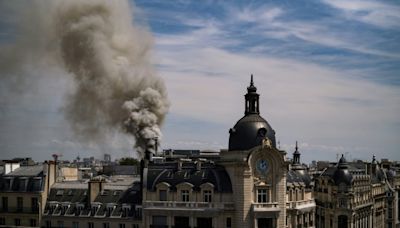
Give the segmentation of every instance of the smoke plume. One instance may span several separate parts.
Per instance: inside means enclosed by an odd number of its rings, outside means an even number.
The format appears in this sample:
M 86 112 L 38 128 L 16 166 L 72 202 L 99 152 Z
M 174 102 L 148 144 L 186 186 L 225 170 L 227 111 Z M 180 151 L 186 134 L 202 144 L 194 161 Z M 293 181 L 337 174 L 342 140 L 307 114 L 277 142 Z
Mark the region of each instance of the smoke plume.
M 40 28 L 45 30 L 41 43 L 45 46 L 40 49 L 54 64 L 68 72 L 67 76 L 72 76 L 74 83 L 74 89 L 67 97 L 63 111 L 73 130 L 80 139 L 88 141 L 102 141 L 110 131 L 117 129 L 133 135 L 136 141 L 135 147 L 141 157 L 146 147 L 155 143 L 154 138 L 162 138 L 160 127 L 168 110 L 169 104 L 164 83 L 156 74 L 152 66 L 150 52 L 153 44 L 151 35 L 144 27 L 135 25 L 132 10 L 127 1 L 87 0 L 73 0 L 61 1 L 36 1 L 33 7 L 45 11 L 48 18 L 43 19 L 43 15 L 31 22 L 40 21 Z

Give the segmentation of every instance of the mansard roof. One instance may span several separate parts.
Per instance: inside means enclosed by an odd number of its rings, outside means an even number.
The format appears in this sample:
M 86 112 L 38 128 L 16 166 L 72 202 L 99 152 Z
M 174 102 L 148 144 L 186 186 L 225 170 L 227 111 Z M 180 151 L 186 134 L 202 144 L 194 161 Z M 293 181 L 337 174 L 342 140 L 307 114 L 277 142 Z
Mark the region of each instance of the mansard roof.
M 147 189 L 150 191 L 156 191 L 156 185 L 160 183 L 164 182 L 169 184 L 172 191 L 176 190 L 176 186 L 181 183 L 187 182 L 193 185 L 193 190 L 198 191 L 201 189 L 201 185 L 205 183 L 210 183 L 214 185 L 214 190 L 218 192 L 225 192 L 232 193 L 232 186 L 230 178 L 224 167 L 222 166 L 211 163 L 205 163 L 201 164 L 201 168 L 199 170 L 195 162 L 183 162 L 181 167 L 179 169 L 179 161 L 174 161 L 161 164 L 151 164 L 148 169 L 147 178 Z

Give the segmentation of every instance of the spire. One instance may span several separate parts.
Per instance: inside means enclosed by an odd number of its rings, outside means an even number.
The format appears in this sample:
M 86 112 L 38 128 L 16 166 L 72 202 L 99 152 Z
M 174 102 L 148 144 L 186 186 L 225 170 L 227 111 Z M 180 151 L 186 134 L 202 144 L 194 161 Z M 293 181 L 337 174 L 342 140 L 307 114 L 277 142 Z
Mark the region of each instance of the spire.
M 293 164 L 300 164 L 300 152 L 298 150 L 298 143 L 296 140 L 295 152 L 294 150 L 293 157 Z
M 254 85 L 253 76 L 253 74 L 251 74 L 251 78 L 249 87 L 247 87 L 247 93 L 245 96 L 245 115 L 252 114 L 259 114 L 259 94 L 256 93 L 257 89 Z

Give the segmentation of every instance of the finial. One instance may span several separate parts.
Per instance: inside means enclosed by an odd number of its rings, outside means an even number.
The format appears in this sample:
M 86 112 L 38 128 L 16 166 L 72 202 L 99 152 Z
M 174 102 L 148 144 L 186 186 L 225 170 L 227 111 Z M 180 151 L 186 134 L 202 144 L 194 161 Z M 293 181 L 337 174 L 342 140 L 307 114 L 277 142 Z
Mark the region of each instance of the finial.
M 250 86 L 254 86 L 253 79 L 253 74 L 251 74 L 251 79 Z
M 296 141 L 296 143 L 295 150 L 298 151 L 298 141 Z

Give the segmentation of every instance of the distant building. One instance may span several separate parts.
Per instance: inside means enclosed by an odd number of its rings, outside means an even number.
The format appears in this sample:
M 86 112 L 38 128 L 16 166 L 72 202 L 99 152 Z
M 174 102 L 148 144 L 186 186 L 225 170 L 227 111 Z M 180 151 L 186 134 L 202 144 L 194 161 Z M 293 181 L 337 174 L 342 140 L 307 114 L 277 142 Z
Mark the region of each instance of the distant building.
M 354 163 L 348 163 L 342 155 L 338 163 L 325 169 L 322 174 L 315 177 L 315 199 L 317 204 L 316 217 L 316 223 L 317 227 L 330 227 L 351 228 L 364 227 L 368 228 L 391 227 L 399 227 L 400 203 L 399 204 L 400 188 L 399 175 L 394 173 L 394 170 L 387 169 L 385 170 L 381 169 L 374 157 L 371 163 L 358 162 Z M 387 178 L 390 172 L 392 179 Z

